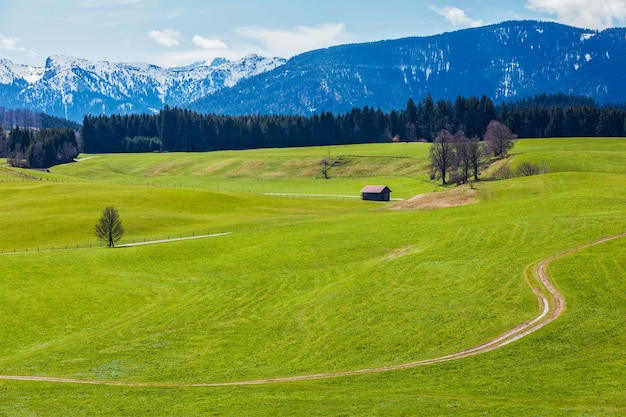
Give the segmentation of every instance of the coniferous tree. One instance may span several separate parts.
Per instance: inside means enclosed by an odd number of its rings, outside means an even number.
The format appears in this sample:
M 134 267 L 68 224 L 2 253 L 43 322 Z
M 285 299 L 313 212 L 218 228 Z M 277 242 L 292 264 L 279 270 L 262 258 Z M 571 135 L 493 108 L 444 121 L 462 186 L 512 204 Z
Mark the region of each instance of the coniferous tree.
M 404 114 L 404 130 L 402 136 L 404 141 L 415 141 L 418 139 L 420 132 L 418 121 L 418 109 L 413 99 L 409 97 Z
M 423 103 L 421 126 L 421 132 L 425 140 L 429 142 L 433 142 L 434 122 L 434 102 L 429 92 L 425 97 Z

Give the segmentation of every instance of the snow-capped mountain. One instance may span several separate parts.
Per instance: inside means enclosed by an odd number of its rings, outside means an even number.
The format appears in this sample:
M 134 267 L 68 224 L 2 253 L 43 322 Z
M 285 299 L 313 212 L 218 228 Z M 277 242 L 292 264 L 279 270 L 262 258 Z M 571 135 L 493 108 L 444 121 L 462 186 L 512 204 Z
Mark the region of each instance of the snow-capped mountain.
M 87 60 L 62 56 L 53 56 L 48 58 L 43 68 L 15 64 L 7 60 L 0 60 L 0 106 L 7 108 L 26 108 L 41 111 L 52 115 L 82 122 L 84 114 L 99 114 L 157 112 L 166 104 L 172 106 L 182 106 L 225 87 L 232 87 L 242 80 L 276 68 L 286 62 L 283 58 L 263 58 L 256 55 L 250 55 L 236 62 L 220 59 L 195 64 L 185 67 L 167 68 L 141 63 L 92 62 Z

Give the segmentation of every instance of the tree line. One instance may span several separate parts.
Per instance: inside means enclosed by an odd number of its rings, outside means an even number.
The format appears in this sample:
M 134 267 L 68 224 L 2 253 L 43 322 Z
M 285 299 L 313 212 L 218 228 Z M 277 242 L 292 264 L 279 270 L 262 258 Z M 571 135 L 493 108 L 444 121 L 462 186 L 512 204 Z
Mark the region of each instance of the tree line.
M 186 109 L 165 107 L 159 114 L 145 114 L 102 116 L 85 116 L 81 132 L 83 150 L 88 153 L 168 151 L 203 151 L 271 147 L 314 146 L 401 141 L 433 141 L 435 133 L 444 128 L 461 127 L 471 136 L 482 135 L 488 123 L 496 117 L 496 108 L 487 97 L 458 98 L 454 106 L 448 101 L 435 101 L 428 95 L 417 104 L 410 98 L 404 110 L 386 113 L 369 107 L 356 108 L 347 113 L 336 115 L 329 112 L 322 112 L 311 117 L 275 115 L 230 116 L 213 114 L 203 115 Z
M 528 138 L 559 137 L 626 137 L 626 110 L 619 107 L 601 107 L 591 104 L 579 105 L 554 106 L 536 105 L 527 106 L 523 102 L 510 105 L 501 105 L 498 120 L 507 125 L 521 137 Z
M 409 99 L 404 109 L 385 113 L 372 107 L 356 108 L 342 115 L 325 112 L 309 117 L 302 116 L 268 115 L 232 116 L 212 114 L 201 114 L 185 109 L 166 106 L 158 113 L 102 116 L 85 116 L 76 142 L 63 128 L 79 128 L 60 125 L 58 120 L 30 111 L 7 111 L 0 107 L 0 119 L 13 125 L 18 121 L 39 128 L 25 133 L 22 127 L 11 140 L 12 134 L 0 136 L 0 154 L 9 157 L 10 162 L 21 166 L 44 167 L 66 160 L 77 151 L 89 153 L 171 151 L 211 151 L 215 150 L 348 144 L 399 141 L 420 141 L 433 142 L 440 131 L 461 132 L 467 137 L 482 139 L 490 122 L 497 119 L 521 137 L 612 136 L 626 136 L 626 109 L 619 107 L 599 107 L 591 98 L 563 95 L 543 95 L 497 106 L 487 97 L 459 97 L 455 100 L 434 100 L 428 93 L 421 101 Z M 40 128 L 48 125 L 54 128 L 51 132 Z M 55 136 L 64 137 L 60 146 Z
M 323 112 L 310 117 L 277 115 L 232 116 L 213 114 L 201 114 L 185 109 L 165 106 L 158 114 L 143 114 L 100 116 L 85 116 L 81 132 L 83 151 L 89 153 L 169 151 L 204 151 L 271 147 L 312 146 L 399 141 L 421 141 L 432 142 L 442 129 L 452 132 L 462 131 L 467 137 L 482 137 L 491 121 L 498 120 L 522 137 L 609 136 L 626 136 L 626 110 L 616 107 L 599 107 L 590 99 L 564 95 L 545 96 L 497 106 L 487 97 L 459 97 L 453 102 L 449 100 L 434 100 L 429 94 L 420 101 L 409 100 L 403 110 L 385 113 L 367 106 L 342 114 Z
M 7 134 L 0 125 L 0 155 L 4 155 L 11 166 L 17 167 L 38 169 L 47 168 L 59 164 L 73 161 L 79 154 L 79 146 L 75 131 L 67 128 L 40 129 L 15 127 Z

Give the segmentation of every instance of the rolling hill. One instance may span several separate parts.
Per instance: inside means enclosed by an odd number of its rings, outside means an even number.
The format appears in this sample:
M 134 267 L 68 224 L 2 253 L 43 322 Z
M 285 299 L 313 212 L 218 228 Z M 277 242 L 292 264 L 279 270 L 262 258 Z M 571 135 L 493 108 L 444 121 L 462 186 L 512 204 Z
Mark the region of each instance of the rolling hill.
M 625 233 L 626 142 L 623 138 L 518 140 L 510 164 L 529 162 L 550 168 L 545 175 L 475 183 L 473 204 L 440 208 L 359 201 L 358 192 L 363 184 L 387 183 L 398 197 L 450 195 L 465 188 L 442 188 L 429 179 L 426 163 L 428 144 L 410 143 L 198 153 L 87 156 L 81 162 L 52 168 L 50 173 L 0 169 L 0 263 L 4 271 L 0 286 L 0 414 L 11 415 L 422 415 L 611 416 L 623 414 L 626 360 L 624 354 L 626 239 L 613 239 L 588 248 L 583 245 Z M 568 305 L 556 322 L 501 348 L 478 356 L 411 369 L 383 368 L 444 356 L 476 346 L 536 317 L 542 309 L 525 277 L 543 260 L 552 260 L 546 271 Z M 214 233 L 220 236 L 100 250 L 92 228 L 106 204 L 120 209 L 128 243 Z M 330 154 L 350 156 L 350 163 L 336 167 L 329 180 L 315 179 L 315 167 Z M 371 369 L 380 371 L 319 380 L 270 382 L 271 378 Z M 244 380 L 259 381 L 247 386 L 231 385 Z

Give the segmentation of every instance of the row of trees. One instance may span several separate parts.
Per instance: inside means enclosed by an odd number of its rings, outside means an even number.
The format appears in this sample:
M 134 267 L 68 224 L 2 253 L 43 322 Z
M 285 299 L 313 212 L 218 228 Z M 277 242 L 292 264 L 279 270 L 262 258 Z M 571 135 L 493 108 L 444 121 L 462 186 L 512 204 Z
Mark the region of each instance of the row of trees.
M 453 135 L 448 129 L 443 129 L 438 132 L 429 150 L 429 156 L 432 179 L 439 178 L 444 186 L 447 182 L 447 178 L 456 183 L 467 183 L 472 175 L 477 182 L 479 175 L 479 170 L 486 157 L 505 158 L 512 147 L 517 135 L 513 134 L 509 128 L 501 122 L 493 120 L 488 125 L 482 141 L 476 136 L 470 138 L 462 131 L 458 131 Z
M 67 128 L 57 129 L 36 129 L 15 127 L 7 134 L 0 126 L 0 155 L 5 155 L 10 165 L 17 167 L 40 169 L 63 163 L 71 162 L 80 153 L 75 131 Z
M 614 108 L 604 108 L 588 106 L 576 107 L 572 106 L 560 107 L 528 107 L 524 108 L 514 107 L 510 109 L 506 106 L 502 106 L 498 119 L 507 125 L 521 137 L 529 138 L 552 137 L 621 137 L 626 136 L 626 110 Z
M 405 110 L 386 113 L 367 107 L 354 109 L 348 113 L 337 115 L 325 112 L 310 117 L 298 116 L 257 115 L 234 117 L 214 114 L 202 115 L 185 109 L 165 107 L 159 114 L 153 115 L 146 114 L 121 116 L 85 116 L 81 133 L 84 152 L 89 153 L 114 152 L 142 152 L 162 150 L 173 151 L 201 151 L 266 147 L 306 146 L 399 141 L 432 141 L 436 132 L 442 129 L 463 129 L 469 135 L 482 135 L 490 121 L 496 117 L 496 111 L 492 101 L 485 97 L 458 98 L 453 106 L 449 101 L 435 101 L 428 95 L 418 103 L 409 98 Z
M 268 147 L 307 146 L 397 141 L 433 141 L 442 129 L 451 132 L 463 131 L 468 138 L 481 137 L 492 120 L 499 120 L 522 137 L 601 136 L 626 136 L 626 110 L 620 108 L 599 107 L 590 99 L 564 95 L 542 96 L 496 107 L 488 97 L 459 97 L 453 102 L 446 100 L 435 100 L 427 94 L 420 102 L 409 99 L 404 109 L 387 113 L 368 107 L 354 109 L 348 113 L 335 115 L 326 111 L 311 117 L 295 116 L 257 115 L 234 117 L 214 114 L 204 115 L 183 109 L 166 107 L 157 114 L 142 114 L 103 116 L 85 116 L 79 138 L 80 150 L 89 153 L 169 151 L 203 151 Z M 54 144 L 54 150 L 47 149 L 46 140 L 37 146 L 36 141 L 18 140 L 19 146 L 6 146 L 7 139 L 0 135 L 0 154 L 10 152 L 13 163 L 34 167 L 43 167 L 66 160 L 78 145 L 67 139 L 68 148 Z M 14 124 L 17 120 L 44 125 L 55 121 L 28 111 L 6 111 L 0 107 L 0 116 Z
M 85 116 L 81 133 L 84 153 L 116 152 L 181 151 L 202 151 L 267 147 L 305 146 L 396 141 L 422 141 L 432 142 L 441 130 L 452 132 L 463 131 L 467 137 L 481 137 L 492 120 L 499 120 L 522 137 L 605 136 L 626 136 L 626 110 L 619 108 L 600 107 L 586 99 L 567 95 L 543 96 L 510 104 L 504 103 L 496 107 L 488 97 L 459 97 L 453 102 L 446 100 L 435 100 L 429 95 L 419 102 L 409 99 L 404 110 L 387 113 L 368 107 L 354 109 L 348 113 L 335 115 L 326 111 L 311 117 L 295 116 L 257 115 L 234 117 L 214 114 L 204 115 L 183 109 L 166 107 L 157 114 L 145 114 L 102 116 Z

